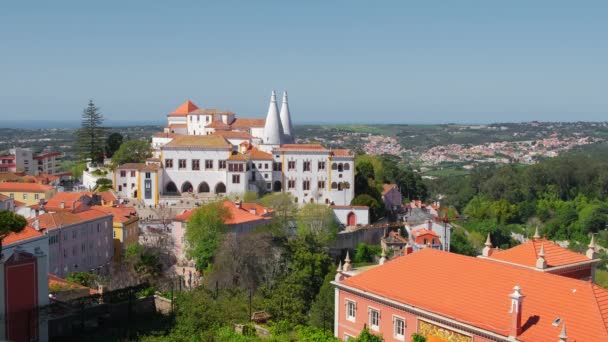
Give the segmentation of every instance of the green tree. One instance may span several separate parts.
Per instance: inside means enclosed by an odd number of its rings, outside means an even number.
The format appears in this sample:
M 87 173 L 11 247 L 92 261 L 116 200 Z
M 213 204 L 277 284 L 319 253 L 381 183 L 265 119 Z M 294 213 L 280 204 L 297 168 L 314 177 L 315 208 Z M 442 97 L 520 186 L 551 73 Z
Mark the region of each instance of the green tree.
M 377 245 L 369 245 L 363 242 L 358 244 L 355 250 L 354 263 L 362 263 L 373 262 L 375 256 L 380 256 L 382 252 L 381 246 Z
M 361 332 L 355 341 L 358 342 L 382 342 L 383 340 L 381 335 L 377 335 L 370 332 L 368 328 L 366 326 Z
M 104 178 L 100 178 L 96 180 L 96 185 L 98 186 L 97 191 L 100 192 L 106 191 L 111 189 L 112 187 L 112 180 Z
M 75 283 L 91 288 L 96 288 L 97 283 L 99 280 L 99 276 L 95 274 L 87 272 L 71 272 L 66 278 L 66 280 Z
M 416 333 L 415 333 L 413 334 L 412 335 L 412 342 L 426 342 L 426 337 L 420 334 Z
M 123 136 L 119 133 L 115 132 L 110 134 L 107 138 L 105 148 L 106 157 L 111 158 L 118 149 L 119 149 L 123 142 Z
M 214 255 L 220 243 L 224 230 L 225 226 L 224 222 L 230 218 L 230 213 L 222 202 L 213 202 L 196 209 L 194 213 L 187 223 L 185 236 L 188 243 L 187 255 L 195 261 L 197 269 L 202 270 L 206 268 L 212 263 Z
M 378 200 L 367 194 L 363 194 L 355 196 L 350 204 L 354 206 L 368 206 L 370 211 L 370 218 L 371 222 L 375 222 L 384 215 L 385 210 L 383 202 L 379 202 Z
M 6 211 L 2 210 L 4 211 L 0 211 L 0 258 L 2 254 L 2 240 L 11 233 L 18 233 L 22 231 L 25 227 L 27 223 L 26 219 L 22 216 L 15 213 L 11 211 Z
M 331 242 L 335 240 L 338 230 L 338 223 L 331 208 L 326 205 L 324 205 L 313 203 L 306 203 L 299 211 L 297 217 L 297 226 L 299 235 L 304 238 L 311 238 L 315 241 L 324 246 L 328 246 Z
M 123 164 L 128 163 L 142 163 L 146 161 L 146 159 L 151 157 L 152 155 L 151 145 L 147 141 L 139 140 L 129 140 L 121 145 L 119 149 L 113 154 L 112 160 L 112 164 L 116 167 Z
M 451 235 L 450 244 L 450 251 L 459 254 L 471 256 L 476 256 L 478 253 L 468 239 L 465 230 L 461 228 L 455 228 Z
M 282 227 L 286 227 L 290 222 L 294 220 L 298 207 L 293 198 L 289 193 L 272 193 L 261 198 L 260 203 L 264 206 L 272 209 L 274 213 L 274 217 L 278 224 Z
M 91 159 L 92 162 L 97 163 L 103 163 L 103 151 L 105 132 L 105 128 L 102 126 L 104 119 L 101 113 L 91 99 L 88 105 L 83 111 L 82 115 L 81 126 L 77 133 L 79 152 L 82 160 Z
M 334 288 L 331 283 L 334 279 L 336 273 L 334 267 L 328 272 L 320 289 L 314 301 L 311 306 L 309 318 L 309 324 L 313 326 L 317 327 L 326 331 L 333 331 L 334 296 Z
M 125 252 L 125 260 L 132 268 L 138 276 L 144 279 L 151 280 L 159 276 L 162 270 L 162 266 L 157 250 L 151 248 L 147 248 L 139 244 L 133 244 L 128 246 Z

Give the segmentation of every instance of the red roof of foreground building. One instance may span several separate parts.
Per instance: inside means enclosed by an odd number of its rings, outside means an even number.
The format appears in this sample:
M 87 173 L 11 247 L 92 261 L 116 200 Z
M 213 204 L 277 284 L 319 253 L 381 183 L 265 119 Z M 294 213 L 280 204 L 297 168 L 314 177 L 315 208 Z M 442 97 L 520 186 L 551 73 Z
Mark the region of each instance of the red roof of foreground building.
M 21 232 L 16 233 L 12 232 L 7 235 L 2 241 L 3 246 L 23 241 L 42 236 L 41 232 L 27 225 Z
M 532 239 L 527 242 L 506 250 L 499 251 L 495 251 L 487 258 L 530 267 L 536 267 L 536 263 L 541 246 L 544 246 L 545 259 L 548 267 L 555 267 L 589 261 L 592 261 L 583 254 L 576 253 L 560 246 L 553 242 L 542 238 L 538 239 Z
M 513 293 L 513 286 L 518 285 L 525 296 L 523 300 L 522 320 L 523 330 L 517 339 L 523 341 L 556 341 L 562 326 L 553 326 L 552 322 L 559 317 L 567 326 L 568 341 L 608 341 L 608 290 L 588 282 L 552 274 L 539 272 L 521 267 L 427 248 L 418 252 L 397 258 L 383 265 L 346 279 L 341 284 L 405 304 L 504 336 L 508 336 L 511 320 L 509 294 Z
M 193 111 L 198 109 L 198 107 L 193 103 L 189 100 L 185 102 L 174 111 L 168 115 L 171 116 L 185 116 L 189 113 Z

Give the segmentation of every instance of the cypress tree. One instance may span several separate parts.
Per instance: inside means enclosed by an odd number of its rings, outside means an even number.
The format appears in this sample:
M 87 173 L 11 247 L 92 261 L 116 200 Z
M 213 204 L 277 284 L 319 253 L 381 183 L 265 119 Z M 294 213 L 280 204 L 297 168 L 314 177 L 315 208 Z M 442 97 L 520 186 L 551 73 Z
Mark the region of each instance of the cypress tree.
M 102 163 L 103 159 L 104 149 L 105 129 L 102 125 L 104 120 L 99 108 L 96 107 L 92 100 L 90 100 L 88 106 L 83 110 L 81 123 L 81 127 L 78 132 L 78 145 L 81 159 L 84 160 L 90 158 L 93 163 Z

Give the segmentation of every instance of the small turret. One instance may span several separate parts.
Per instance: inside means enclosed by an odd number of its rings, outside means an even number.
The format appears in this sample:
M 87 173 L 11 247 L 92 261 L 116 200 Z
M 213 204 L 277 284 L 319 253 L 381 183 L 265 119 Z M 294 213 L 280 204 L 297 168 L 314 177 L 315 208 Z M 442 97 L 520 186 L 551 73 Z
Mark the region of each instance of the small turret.
M 381 257 L 379 261 L 379 265 L 383 265 L 387 260 L 386 252 L 384 247 L 383 246 L 382 251 Z
M 533 238 L 535 240 L 540 239 L 541 237 L 539 233 L 539 230 L 538 225 L 535 229 L 535 232 Z
M 597 257 L 596 250 L 596 245 L 594 236 L 592 233 L 591 240 L 588 246 L 588 250 L 586 252 L 586 256 L 590 259 L 594 259 Z
M 352 270 L 352 266 L 350 262 L 351 262 L 350 258 L 349 257 L 349 252 L 347 251 L 346 255 L 345 262 L 342 269 L 344 273 Z
M 566 324 L 567 323 L 563 322 L 561 331 L 558 337 L 559 337 L 559 341 L 557 342 L 567 342 L 567 337 Z
M 335 281 L 341 281 L 342 279 L 342 271 L 343 271 L 342 267 L 342 263 L 340 260 L 335 277 Z
M 541 246 L 536 263 L 536 268 L 543 269 L 544 269 L 547 267 L 547 263 L 545 259 L 544 243 L 542 243 Z
M 486 241 L 484 245 L 485 246 L 482 251 L 482 256 L 486 257 L 490 257 L 491 256 L 493 251 L 490 237 L 490 233 L 488 233 Z

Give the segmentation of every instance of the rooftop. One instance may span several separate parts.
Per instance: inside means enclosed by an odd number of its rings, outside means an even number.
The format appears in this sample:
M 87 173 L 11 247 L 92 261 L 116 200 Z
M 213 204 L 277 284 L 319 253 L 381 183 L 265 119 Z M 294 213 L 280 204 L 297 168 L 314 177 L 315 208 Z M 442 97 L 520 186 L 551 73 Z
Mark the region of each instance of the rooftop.
M 43 235 L 41 232 L 27 225 L 21 232 L 17 233 L 12 232 L 7 235 L 2 241 L 2 245 L 4 246 L 15 243 L 20 242 L 41 236 Z
M 249 129 L 253 127 L 260 128 L 264 127 L 265 123 L 265 119 L 249 118 L 236 118 L 231 124 L 231 128 L 234 129 Z
M 495 250 L 488 259 L 512 263 L 535 268 L 541 246 L 544 246 L 545 259 L 548 267 L 554 267 L 590 261 L 585 255 L 574 252 L 560 246 L 555 243 L 544 238 L 532 239 L 520 245 L 504 250 Z
M 168 115 L 171 116 L 185 116 L 189 113 L 193 111 L 198 109 L 198 107 L 193 103 L 189 100 L 185 102 L 174 111 Z
M 167 143 L 164 147 L 180 147 L 203 148 L 222 148 L 231 149 L 232 145 L 223 137 L 218 135 L 183 135 L 174 138 L 171 142 Z
M 483 259 L 426 248 L 418 252 L 396 258 L 381 266 L 344 280 L 341 284 L 456 320 L 504 336 L 508 336 L 511 319 L 509 295 L 517 284 L 525 296 L 522 314 L 523 331 L 517 338 L 522 341 L 556 341 L 561 328 L 551 324 L 558 317 L 567 324 L 569 341 L 608 341 L 608 291 L 592 283 Z M 422 281 L 410 281 L 417 278 Z
M 44 192 L 54 190 L 53 186 L 35 183 L 8 182 L 2 182 L 0 185 L 0 191 L 5 192 Z
M 143 163 L 125 163 L 127 164 L 123 164 L 118 167 L 119 170 L 130 170 L 149 171 L 157 171 L 158 167 L 154 165 L 150 165 Z

